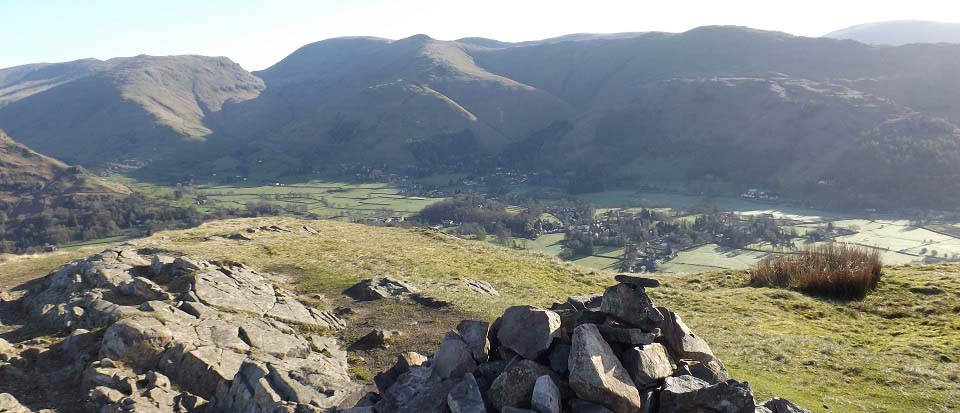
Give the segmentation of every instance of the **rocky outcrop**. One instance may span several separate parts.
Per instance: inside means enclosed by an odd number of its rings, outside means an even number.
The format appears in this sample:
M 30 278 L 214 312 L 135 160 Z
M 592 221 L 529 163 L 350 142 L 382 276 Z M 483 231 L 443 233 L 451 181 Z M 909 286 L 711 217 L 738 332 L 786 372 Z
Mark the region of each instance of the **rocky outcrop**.
M 387 298 L 401 299 L 420 293 L 419 289 L 405 282 L 389 277 L 374 277 L 360 282 L 344 291 L 344 294 L 353 298 L 359 301 L 369 301 Z
M 346 354 L 333 338 L 322 334 L 342 329 L 345 323 L 333 314 L 304 305 L 293 294 L 279 286 L 279 277 L 255 271 L 241 264 L 147 255 L 131 249 L 111 249 L 86 259 L 71 262 L 43 279 L 22 301 L 25 311 L 45 326 L 72 332 L 57 348 L 75 358 L 79 366 L 76 381 L 87 394 L 91 411 L 182 412 L 320 412 L 357 402 L 363 388 L 349 379 Z
M 632 276 L 619 276 L 617 284 L 607 289 L 603 295 L 572 297 L 547 309 L 528 306 L 511 307 L 492 325 L 477 321 L 465 321 L 447 335 L 432 358 L 402 356 L 396 366 L 377 377 L 382 397 L 375 405 L 363 407 L 365 413 L 427 412 L 624 413 L 678 412 L 753 413 L 805 411 L 788 401 L 776 398 L 758 405 L 748 383 L 730 379 L 722 363 L 702 338 L 698 336 L 674 313 L 665 308 L 654 306 L 645 289 L 660 285 L 656 280 Z M 427 402 L 433 397 L 447 400 L 445 405 Z

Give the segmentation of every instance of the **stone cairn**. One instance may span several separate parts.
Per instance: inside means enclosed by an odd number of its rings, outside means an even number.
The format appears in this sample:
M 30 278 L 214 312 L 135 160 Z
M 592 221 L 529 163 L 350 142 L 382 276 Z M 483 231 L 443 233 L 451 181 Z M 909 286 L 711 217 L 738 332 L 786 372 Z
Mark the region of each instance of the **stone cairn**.
M 401 354 L 392 369 L 375 376 L 380 395 L 370 395 L 355 407 L 343 411 L 351 413 L 478 413 L 491 412 L 514 413 L 621 413 L 676 412 L 759 413 L 795 413 L 807 411 L 786 400 L 777 398 L 757 404 L 748 383 L 730 379 L 723 364 L 713 353 L 707 343 L 688 328 L 677 314 L 663 307 L 655 307 L 644 289 L 660 286 L 656 280 L 619 274 L 617 285 L 607 288 L 603 295 L 572 297 L 548 310 L 529 306 L 510 307 L 492 324 L 480 321 L 462 321 L 454 331 L 447 333 L 431 359 L 416 353 Z

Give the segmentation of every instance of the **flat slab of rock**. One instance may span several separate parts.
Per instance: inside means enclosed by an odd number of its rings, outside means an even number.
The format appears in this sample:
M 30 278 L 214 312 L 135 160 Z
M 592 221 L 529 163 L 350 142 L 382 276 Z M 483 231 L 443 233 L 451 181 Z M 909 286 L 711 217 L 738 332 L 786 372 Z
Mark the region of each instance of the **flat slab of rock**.
M 704 381 L 691 376 L 667 377 L 659 398 L 660 412 L 671 413 L 711 411 L 730 413 L 755 413 L 756 407 L 752 392 L 748 384 L 734 380 L 712 385 Z
M 513 306 L 504 311 L 497 335 L 500 345 L 509 349 L 526 359 L 534 360 L 548 350 L 554 338 L 560 334 L 561 320 L 559 315 L 552 311 L 529 306 Z
M 257 274 L 248 271 L 228 269 L 208 271 L 195 274 L 194 291 L 201 303 L 221 309 L 262 315 L 268 313 L 276 303 L 276 292 L 273 286 Z
M 387 298 L 392 298 L 401 299 L 411 295 L 420 293 L 419 289 L 405 282 L 389 277 L 375 277 L 360 282 L 344 291 L 344 294 L 359 301 L 369 301 Z
M 499 292 L 491 285 L 484 281 L 480 280 L 468 279 L 463 279 L 464 283 L 472 290 L 478 293 L 490 296 L 500 296 Z
M 726 381 L 729 377 L 722 363 L 714 354 L 705 340 L 693 333 L 677 314 L 665 308 L 661 307 L 659 311 L 663 316 L 662 320 L 656 324 L 660 328 L 664 343 L 673 353 L 682 359 L 690 359 L 698 361 L 712 373 L 711 384 Z
M 585 324 L 576 328 L 573 334 L 571 350 L 568 363 L 570 372 L 569 385 L 580 399 L 604 405 L 616 413 L 635 413 L 641 409 L 640 395 L 629 374 L 608 344 L 603 339 L 596 325 Z
M 659 280 L 648 278 L 642 277 L 623 274 L 615 275 L 615 280 L 620 283 L 629 284 L 645 288 L 655 288 L 660 286 Z

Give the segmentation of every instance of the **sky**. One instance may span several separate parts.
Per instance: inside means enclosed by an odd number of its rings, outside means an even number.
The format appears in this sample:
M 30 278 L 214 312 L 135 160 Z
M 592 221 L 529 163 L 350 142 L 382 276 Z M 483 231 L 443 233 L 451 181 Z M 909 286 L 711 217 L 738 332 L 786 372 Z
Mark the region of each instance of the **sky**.
M 508 41 L 534 40 L 573 33 L 605 33 L 631 31 L 681 32 L 704 25 L 738 25 L 816 37 L 835 30 L 867 22 L 910 19 L 960 22 L 960 1 L 947 0 L 579 0 L 231 0 L 0 0 L 0 68 L 38 62 L 59 62 L 91 57 L 105 59 L 118 56 L 193 54 L 230 57 L 249 70 L 261 70 L 272 65 L 305 44 L 333 37 L 363 35 L 398 39 L 421 33 L 445 40 L 476 36 Z

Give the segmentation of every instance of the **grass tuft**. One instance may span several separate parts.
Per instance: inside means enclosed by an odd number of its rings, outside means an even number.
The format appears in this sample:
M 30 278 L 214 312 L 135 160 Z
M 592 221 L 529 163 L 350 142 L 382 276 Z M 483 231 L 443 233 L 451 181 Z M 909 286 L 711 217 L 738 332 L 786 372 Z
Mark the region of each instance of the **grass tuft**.
M 882 264 L 879 251 L 843 244 L 830 243 L 803 249 L 796 254 L 778 256 L 761 260 L 751 272 L 751 284 L 755 286 L 789 288 L 807 293 L 845 299 L 862 299 L 869 292 L 875 289 L 882 275 Z

